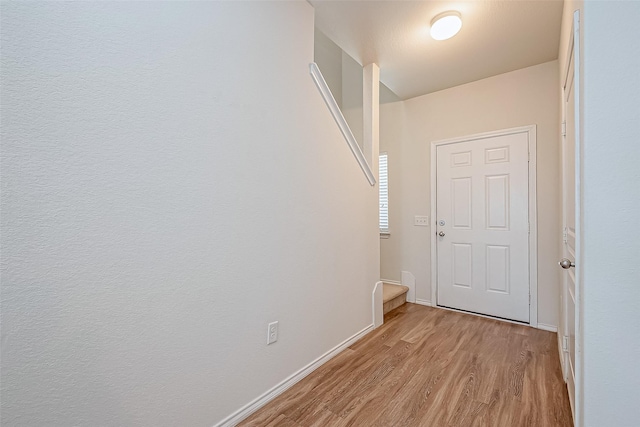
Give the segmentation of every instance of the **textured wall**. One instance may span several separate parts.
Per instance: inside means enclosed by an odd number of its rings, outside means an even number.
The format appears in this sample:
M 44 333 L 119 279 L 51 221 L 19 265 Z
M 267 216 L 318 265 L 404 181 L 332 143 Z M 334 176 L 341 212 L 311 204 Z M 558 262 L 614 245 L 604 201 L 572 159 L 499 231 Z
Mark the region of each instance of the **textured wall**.
M 584 426 L 611 425 L 629 427 L 638 425 L 640 417 L 638 356 L 640 352 L 640 261 L 640 192 L 637 185 L 640 180 L 640 39 L 637 26 L 640 15 L 640 2 L 613 2 L 585 1 L 581 18 L 581 31 L 583 38 L 581 109 L 582 135 L 582 256 L 575 262 L 582 273 L 583 290 L 582 307 L 583 370 L 584 402 Z
M 2 261 L 2 425 L 213 425 L 371 323 L 371 290 L 378 279 L 377 188 L 369 186 L 307 72 L 313 57 L 313 10 L 307 2 L 2 3 Z M 276 344 L 266 347 L 266 324 L 280 321 L 280 338 Z

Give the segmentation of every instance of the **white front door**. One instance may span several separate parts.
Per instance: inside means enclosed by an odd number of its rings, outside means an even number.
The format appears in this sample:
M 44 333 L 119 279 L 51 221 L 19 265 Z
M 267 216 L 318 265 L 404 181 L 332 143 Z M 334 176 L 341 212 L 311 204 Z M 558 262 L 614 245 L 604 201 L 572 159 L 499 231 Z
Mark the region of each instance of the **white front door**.
M 489 137 L 474 137 L 468 141 L 437 145 L 436 162 L 437 305 L 529 323 L 530 282 L 529 265 L 529 131 L 522 130 Z

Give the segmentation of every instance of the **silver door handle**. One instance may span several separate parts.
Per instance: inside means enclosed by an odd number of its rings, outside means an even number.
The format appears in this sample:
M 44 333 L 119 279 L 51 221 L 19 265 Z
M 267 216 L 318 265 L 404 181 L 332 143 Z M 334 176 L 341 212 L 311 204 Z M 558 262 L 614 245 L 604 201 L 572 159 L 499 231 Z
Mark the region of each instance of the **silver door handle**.
M 446 234 L 442 231 L 441 231 L 437 234 L 441 237 L 444 237 L 445 235 Z
M 575 263 L 566 258 L 563 258 L 559 263 L 560 266 L 564 269 L 568 269 L 571 267 L 575 267 Z

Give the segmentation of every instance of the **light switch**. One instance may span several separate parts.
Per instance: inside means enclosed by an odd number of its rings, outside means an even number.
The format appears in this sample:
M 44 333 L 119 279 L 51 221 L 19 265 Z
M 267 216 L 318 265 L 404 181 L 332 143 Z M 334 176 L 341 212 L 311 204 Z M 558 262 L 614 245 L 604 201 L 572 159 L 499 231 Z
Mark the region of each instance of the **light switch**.
M 414 226 L 423 226 L 428 227 L 429 225 L 429 217 L 427 216 L 415 216 L 414 219 Z

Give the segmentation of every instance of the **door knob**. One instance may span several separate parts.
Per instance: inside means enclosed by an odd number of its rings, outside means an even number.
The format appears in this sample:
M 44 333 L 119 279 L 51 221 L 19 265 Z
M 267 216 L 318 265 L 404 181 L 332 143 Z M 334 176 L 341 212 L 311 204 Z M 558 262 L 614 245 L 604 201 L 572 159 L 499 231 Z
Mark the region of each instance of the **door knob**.
M 560 266 L 564 269 L 568 269 L 571 267 L 575 267 L 575 263 L 571 262 L 569 259 L 565 258 L 563 258 L 559 263 Z
M 446 234 L 442 231 L 441 231 L 437 234 L 441 237 L 444 237 L 445 235 Z

